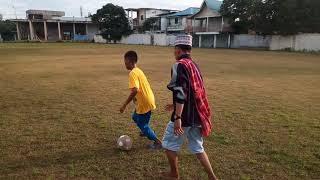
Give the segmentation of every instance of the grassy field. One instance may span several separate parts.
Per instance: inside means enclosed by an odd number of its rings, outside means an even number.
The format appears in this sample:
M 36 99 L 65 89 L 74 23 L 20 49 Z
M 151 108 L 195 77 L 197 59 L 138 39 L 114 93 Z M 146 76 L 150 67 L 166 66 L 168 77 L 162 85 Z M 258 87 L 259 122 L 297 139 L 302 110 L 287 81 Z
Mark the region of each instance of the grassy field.
M 160 179 L 159 173 L 168 169 L 167 161 L 163 152 L 148 151 L 145 147 L 149 142 L 138 136 L 138 130 L 130 118 L 133 105 L 123 114 L 119 114 L 118 110 L 128 94 L 128 73 L 124 67 L 122 57 L 126 50 L 137 50 L 141 57 L 139 66 L 144 70 L 148 77 L 156 96 L 158 108 L 154 113 L 152 125 L 161 137 L 170 115 L 164 111 L 164 106 L 171 102 L 171 95 L 166 86 L 170 78 L 170 68 L 174 61 L 172 48 L 139 46 L 79 44 L 0 44 L 0 179 L 14 178 L 47 179 L 83 178 L 102 179 Z M 193 56 L 203 72 L 211 104 L 215 109 L 214 134 L 205 140 L 206 149 L 214 166 L 214 170 L 220 179 L 320 179 L 320 55 L 278 52 L 230 50 L 194 49 Z M 205 179 L 206 177 L 195 157 L 189 154 L 186 148 L 180 154 L 180 168 L 182 179 Z M 122 152 L 116 149 L 116 138 L 125 133 L 134 139 L 134 149 L 129 152 Z

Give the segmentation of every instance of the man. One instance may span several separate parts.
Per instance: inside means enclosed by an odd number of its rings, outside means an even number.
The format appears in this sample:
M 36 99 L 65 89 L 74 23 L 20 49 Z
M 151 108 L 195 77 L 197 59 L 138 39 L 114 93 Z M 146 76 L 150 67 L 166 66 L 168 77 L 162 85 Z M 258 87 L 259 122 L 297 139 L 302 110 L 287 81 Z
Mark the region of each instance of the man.
M 197 65 L 192 60 L 191 56 L 192 36 L 188 35 L 177 36 L 174 53 L 176 61 L 172 68 L 172 79 L 167 88 L 173 92 L 173 104 L 167 105 L 166 110 L 169 111 L 173 111 L 171 119 L 167 127 L 163 140 L 163 147 L 166 151 L 166 154 L 171 168 L 170 172 L 164 175 L 173 179 L 179 179 L 178 164 L 178 158 L 177 154 L 181 147 L 185 138 L 188 139 L 188 147 L 192 154 L 195 154 L 208 175 L 209 180 L 213 180 L 217 179 L 213 172 L 210 162 L 203 146 L 203 136 L 207 136 L 210 134 L 212 127 L 210 119 L 212 117 L 203 83 L 202 77 Z

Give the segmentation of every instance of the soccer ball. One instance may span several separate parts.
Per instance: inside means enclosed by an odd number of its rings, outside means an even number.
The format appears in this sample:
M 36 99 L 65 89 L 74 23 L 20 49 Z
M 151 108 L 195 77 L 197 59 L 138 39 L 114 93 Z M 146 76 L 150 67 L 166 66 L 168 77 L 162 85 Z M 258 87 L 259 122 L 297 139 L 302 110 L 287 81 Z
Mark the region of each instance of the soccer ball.
M 120 136 L 117 142 L 117 145 L 120 150 L 128 151 L 131 150 L 132 146 L 132 141 L 130 137 L 126 135 L 121 135 L 123 136 Z

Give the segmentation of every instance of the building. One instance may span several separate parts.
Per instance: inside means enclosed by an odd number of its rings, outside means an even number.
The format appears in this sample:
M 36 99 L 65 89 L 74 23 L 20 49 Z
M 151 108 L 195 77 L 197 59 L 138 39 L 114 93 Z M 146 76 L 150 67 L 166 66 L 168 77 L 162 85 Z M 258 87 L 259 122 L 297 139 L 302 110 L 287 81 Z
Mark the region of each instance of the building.
M 3 15 L 1 13 L 0 15 L 0 21 L 4 20 L 3 19 Z
M 74 40 L 89 41 L 94 39 L 94 35 L 98 33 L 98 26 L 92 22 L 90 18 L 68 17 L 64 17 L 66 12 L 58 11 L 36 10 L 27 10 L 26 13 L 26 19 L 12 19 L 9 21 L 15 22 L 17 31 L 17 40 L 30 40 L 47 41 L 70 40 Z
M 211 47 L 215 48 L 217 43 L 217 35 L 220 34 L 227 34 L 227 33 L 232 31 L 231 26 L 228 22 L 226 18 L 222 16 L 219 12 L 222 4 L 222 1 L 214 0 L 204 0 L 202 4 L 199 12 L 195 14 L 191 17 L 193 22 L 191 27 L 188 28 L 190 32 L 191 32 L 196 35 L 196 36 L 199 40 L 199 47 L 202 47 L 203 44 L 206 47 Z M 218 36 L 224 38 L 229 38 L 229 40 L 224 40 L 222 41 L 228 42 L 228 47 L 230 43 L 230 36 L 222 37 L 224 36 Z
M 172 34 L 188 33 L 188 27 L 192 27 L 192 18 L 191 18 L 194 14 L 198 13 L 200 9 L 198 8 L 191 7 L 189 8 L 175 13 L 162 16 L 162 19 L 166 19 L 167 24 L 166 25 L 166 29 L 165 29 L 167 33 Z
M 127 8 L 129 9 L 125 9 L 127 13 L 128 18 L 131 25 L 132 29 L 137 30 L 139 26 L 140 27 L 143 26 L 144 23 L 147 19 L 152 18 L 157 18 L 160 25 L 160 19 L 159 15 L 174 12 L 178 12 L 175 10 L 165 9 L 147 8 L 136 8 L 138 9 L 132 8 Z

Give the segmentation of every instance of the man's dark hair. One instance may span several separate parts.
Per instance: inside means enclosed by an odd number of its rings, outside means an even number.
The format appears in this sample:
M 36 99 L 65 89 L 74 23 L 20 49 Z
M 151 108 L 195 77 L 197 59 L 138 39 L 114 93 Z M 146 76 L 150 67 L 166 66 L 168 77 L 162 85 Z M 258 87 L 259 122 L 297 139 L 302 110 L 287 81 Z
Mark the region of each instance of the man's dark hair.
M 179 48 L 183 51 L 191 51 L 192 47 L 188 45 L 177 45 L 175 46 Z
M 136 52 L 134 51 L 128 51 L 124 56 L 125 59 L 128 60 L 133 63 L 137 63 L 138 61 L 138 56 Z

